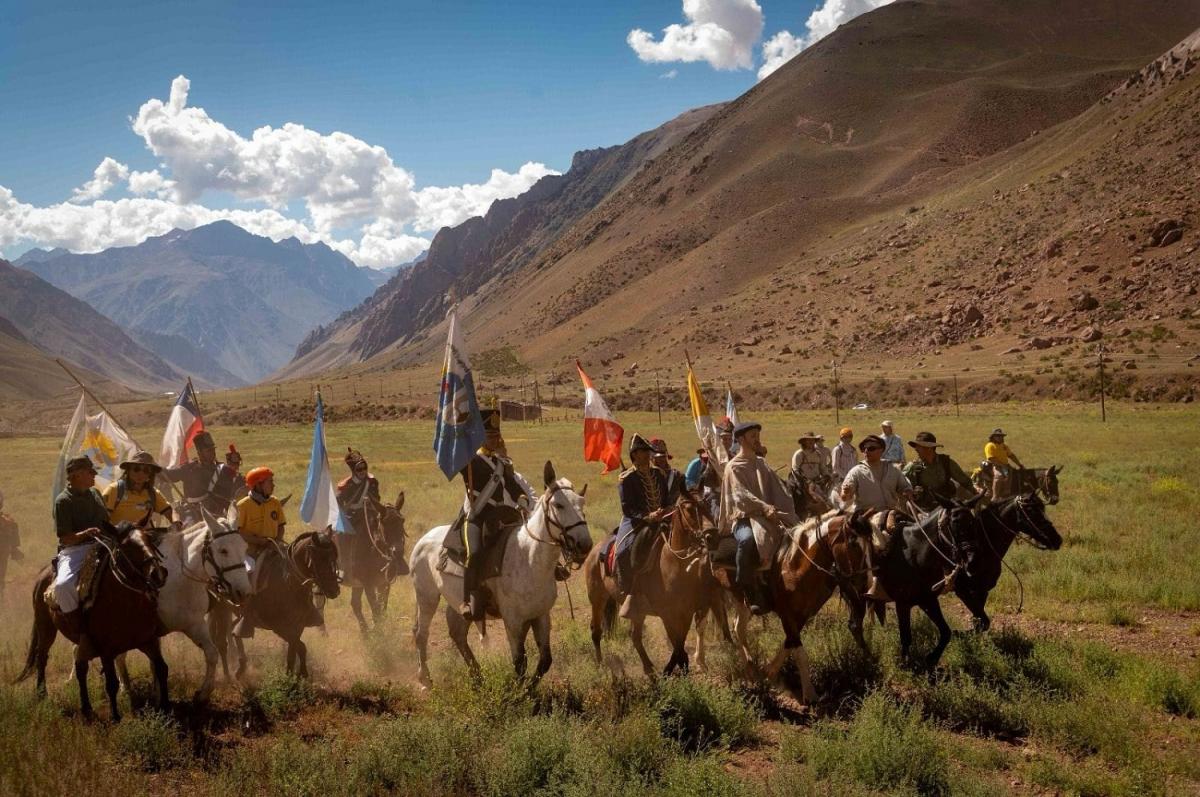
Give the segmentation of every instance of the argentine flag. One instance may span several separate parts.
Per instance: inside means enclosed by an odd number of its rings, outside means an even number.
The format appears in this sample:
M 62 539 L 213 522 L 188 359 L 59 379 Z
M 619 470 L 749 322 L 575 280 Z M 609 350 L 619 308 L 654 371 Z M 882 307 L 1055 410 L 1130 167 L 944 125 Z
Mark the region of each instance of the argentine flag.
M 318 391 L 313 440 L 305 489 L 300 509 L 300 515 L 303 521 L 313 528 L 320 530 L 330 527 L 335 531 L 341 533 L 353 533 L 352 526 L 343 516 L 338 505 L 332 480 L 325 441 L 322 397 Z
M 484 443 L 485 433 L 475 393 L 469 361 L 463 346 L 457 321 L 457 309 L 453 306 L 448 314 L 448 336 L 442 373 L 441 388 L 433 446 L 438 465 L 448 479 L 452 479 L 469 462 L 476 451 Z

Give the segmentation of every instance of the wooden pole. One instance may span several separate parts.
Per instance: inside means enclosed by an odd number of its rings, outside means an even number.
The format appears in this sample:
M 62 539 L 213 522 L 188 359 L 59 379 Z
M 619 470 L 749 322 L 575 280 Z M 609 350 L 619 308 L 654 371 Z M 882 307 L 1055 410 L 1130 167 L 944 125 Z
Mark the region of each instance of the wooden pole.
M 190 375 L 187 380 L 187 386 L 191 391 L 195 399 L 196 404 L 198 412 L 200 412 L 201 417 L 203 416 L 203 412 L 201 408 L 198 393 L 194 388 Z
M 1099 383 L 1100 405 L 1102 418 L 1102 422 L 1106 422 L 1106 416 L 1105 393 L 1106 390 L 1104 364 L 1104 345 L 1102 340 L 1098 346 L 1098 365 Z
M 835 360 L 832 364 L 833 387 L 833 391 L 835 402 L 835 426 L 840 427 L 840 403 L 839 386 L 837 372 L 837 364 Z
M 657 369 L 656 368 L 655 373 L 656 403 L 658 418 L 658 425 L 662 427 L 662 400 L 659 377 Z
M 956 417 L 960 417 L 958 383 L 957 374 L 953 374 L 953 389 L 954 401 L 956 412 Z

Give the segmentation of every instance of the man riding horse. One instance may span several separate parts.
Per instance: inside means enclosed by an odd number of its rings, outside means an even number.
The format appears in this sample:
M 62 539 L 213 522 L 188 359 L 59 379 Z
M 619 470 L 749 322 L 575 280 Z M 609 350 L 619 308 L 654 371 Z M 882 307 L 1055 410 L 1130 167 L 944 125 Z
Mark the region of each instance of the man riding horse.
M 958 464 L 948 455 L 936 451 L 943 446 L 938 443 L 935 435 L 929 432 L 921 432 L 907 444 L 916 451 L 918 458 L 906 466 L 903 472 L 914 488 L 914 503 L 923 511 L 928 512 L 938 507 L 941 501 L 956 499 L 963 490 L 970 495 L 976 492 L 976 487 Z
M 142 528 L 152 526 L 151 519 L 153 515 L 160 515 L 168 521 L 172 521 L 172 508 L 164 496 L 155 486 L 155 477 L 163 470 L 149 452 L 139 451 L 128 460 L 120 463 L 121 477 L 104 490 L 102 497 L 112 523 L 128 522 Z
M 200 510 L 202 506 L 215 516 L 224 516 L 232 503 L 249 489 L 238 471 L 241 464 L 241 456 L 231 444 L 224 464 L 217 463 L 215 442 L 208 431 L 200 431 L 193 440 L 197 458 L 176 468 L 166 468 L 161 473 L 169 482 L 182 482 L 184 505 L 181 510 L 181 522 L 188 526 L 202 519 Z
M 759 577 L 759 569 L 770 566 L 783 531 L 798 524 L 792 501 L 783 483 L 762 457 L 766 451 L 761 442 L 761 424 L 746 421 L 735 428 L 734 437 L 739 447 L 725 467 L 722 483 L 721 501 L 718 528 L 721 535 L 732 535 L 736 541 L 736 582 L 745 596 L 751 612 L 759 616 L 769 610 Z
M 352 574 L 357 563 L 357 550 L 362 544 L 370 545 L 371 531 L 369 524 L 378 524 L 381 507 L 380 486 L 375 476 L 369 472 L 367 461 L 361 452 L 348 447 L 344 460 L 352 473 L 339 482 L 336 489 L 336 498 L 344 516 L 350 521 L 353 533 L 348 535 L 340 534 L 336 536 L 340 563 L 345 574 Z
M 485 441 L 461 472 L 466 491 L 458 525 L 461 543 L 464 549 L 464 600 L 458 611 L 469 621 L 482 620 L 487 609 L 480 590 L 480 568 L 488 551 L 507 529 L 520 525 L 533 502 L 532 491 L 527 482 L 516 473 L 501 433 L 499 410 L 487 409 L 481 411 L 485 432 Z
M 66 466 L 67 486 L 56 498 L 53 511 L 58 542 L 58 550 L 55 560 L 54 599 L 62 613 L 64 632 L 70 631 L 78 635 L 81 645 L 85 634 L 82 611 L 79 605 L 78 582 L 81 569 L 96 544 L 94 540 L 109 523 L 108 512 L 99 491 L 94 487 L 97 472 L 91 459 L 85 455 L 70 459 Z
M 272 471 L 264 466 L 253 469 L 246 474 L 246 483 L 250 490 L 249 494 L 237 502 L 237 529 L 247 541 L 246 567 L 250 577 L 251 593 L 258 591 L 261 571 L 265 568 L 267 555 L 277 550 L 274 543 L 283 541 L 286 519 L 282 505 L 273 494 L 275 486 Z M 243 609 L 233 632 L 241 638 L 253 638 L 256 622 L 248 603 Z
M 661 469 L 654 467 L 651 460 L 655 452 L 653 446 L 640 435 L 635 433 L 630 444 L 629 453 L 633 466 L 619 474 L 618 492 L 622 515 L 615 542 L 615 573 L 617 585 L 624 597 L 619 615 L 627 618 L 632 614 L 635 600 L 634 586 L 636 573 L 645 560 L 661 528 L 661 521 L 669 510 L 667 477 Z
M 886 443 L 880 436 L 871 434 L 860 440 L 859 449 L 866 459 L 850 470 L 841 487 L 841 498 L 846 503 L 854 501 L 856 511 L 869 510 L 885 513 L 883 524 L 878 526 L 879 539 L 873 568 L 887 556 L 892 536 L 901 523 L 894 511 L 903 513 L 904 508 L 913 497 L 913 487 L 898 467 L 892 462 L 883 459 Z M 867 597 L 876 600 L 887 601 L 887 595 L 873 574 Z
M 992 475 L 991 501 L 998 501 L 1010 496 L 1014 490 L 1012 479 L 1013 474 L 1010 462 L 1023 469 L 1024 465 L 1006 443 L 1006 435 L 1002 428 L 996 428 L 992 432 L 984 448 L 985 464 L 990 468 Z

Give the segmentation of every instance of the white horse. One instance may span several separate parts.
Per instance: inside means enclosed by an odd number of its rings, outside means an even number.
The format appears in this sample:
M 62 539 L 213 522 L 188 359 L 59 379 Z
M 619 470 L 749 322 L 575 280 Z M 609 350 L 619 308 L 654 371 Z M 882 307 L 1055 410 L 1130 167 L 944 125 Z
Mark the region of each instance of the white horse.
M 507 538 L 502 575 L 485 581 L 493 596 L 506 630 L 514 668 L 519 676 L 524 677 L 526 666 L 525 640 L 531 628 L 539 650 L 535 682 L 549 669 L 551 663 L 550 640 L 550 612 L 557 598 L 555 567 L 561 553 L 580 565 L 593 547 L 584 512 L 586 485 L 577 493 L 568 479 L 557 479 L 552 464 L 547 461 L 544 470 L 545 489 L 524 524 Z M 417 609 L 414 633 L 419 663 L 418 680 L 424 687 L 431 685 L 427 661 L 427 644 L 431 621 L 442 597 L 447 600 L 446 617 L 451 639 L 473 672 L 480 669 L 467 641 L 469 625 L 458 610 L 463 598 L 463 579 L 460 575 L 443 572 L 437 568 L 443 540 L 450 526 L 444 525 L 431 529 L 415 545 L 410 560 Z
M 157 546 L 168 574 L 166 582 L 158 595 L 158 617 L 166 633 L 183 632 L 202 650 L 205 658 L 205 678 L 194 698 L 197 703 L 206 703 L 213 690 L 218 653 L 210 634 L 206 618 L 210 604 L 210 591 L 227 600 L 239 602 L 250 593 L 249 577 L 245 565 L 247 544 L 228 519 L 216 519 L 205 510 L 203 520 L 181 531 L 166 533 Z M 121 682 L 126 691 L 130 691 L 129 675 L 123 654 L 116 659 Z

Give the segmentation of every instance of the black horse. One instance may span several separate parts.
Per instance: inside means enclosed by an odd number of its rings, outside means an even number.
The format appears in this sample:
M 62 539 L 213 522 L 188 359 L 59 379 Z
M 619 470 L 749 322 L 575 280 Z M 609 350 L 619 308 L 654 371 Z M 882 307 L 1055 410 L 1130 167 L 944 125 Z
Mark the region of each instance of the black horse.
M 1034 493 L 1010 498 L 976 511 L 979 496 L 964 502 L 945 502 L 919 522 L 905 524 L 898 530 L 887 555 L 878 566 L 877 577 L 896 605 L 902 657 L 908 660 L 911 643 L 911 610 L 918 606 L 935 625 L 939 635 L 937 643 L 924 662 L 928 668 L 935 667 L 951 638 L 951 631 L 938 601 L 948 574 L 957 567 L 954 589 L 976 618 L 976 628 L 986 628 L 989 622 L 983 610 L 988 594 L 998 580 L 1004 553 L 1017 535 L 1024 535 L 1044 548 L 1055 549 L 1061 546 L 1061 538 L 1045 514 L 1043 502 Z

